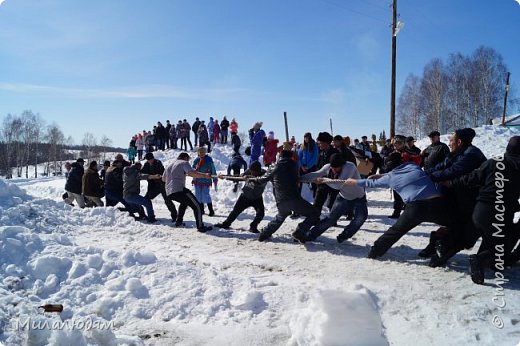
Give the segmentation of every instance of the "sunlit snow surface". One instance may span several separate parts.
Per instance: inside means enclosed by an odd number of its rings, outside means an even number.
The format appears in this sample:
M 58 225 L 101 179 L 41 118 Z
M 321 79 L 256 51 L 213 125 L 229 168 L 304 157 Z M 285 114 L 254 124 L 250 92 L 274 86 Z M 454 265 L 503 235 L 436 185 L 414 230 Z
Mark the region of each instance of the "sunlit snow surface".
M 7 345 L 144 345 L 471 345 L 516 345 L 520 339 L 519 297 L 520 279 L 517 266 L 505 273 L 508 280 L 503 292 L 506 305 L 501 311 L 492 300 L 496 295 L 493 274 L 489 272 L 484 286 L 473 284 L 467 272 L 468 254 L 476 250 L 465 251 L 455 256 L 446 268 L 428 268 L 426 260 L 418 258 L 416 253 L 427 244 L 430 231 L 437 229 L 434 225 L 421 225 L 404 237 L 380 260 L 366 259 L 368 247 L 394 222 L 388 218 L 392 204 L 390 191 L 385 189 L 368 191 L 369 218 L 352 240 L 338 245 L 335 238 L 342 228 L 333 227 L 315 242 L 299 245 L 292 241 L 289 234 L 301 220 L 289 219 L 269 242 L 259 243 L 256 235 L 245 232 L 255 214 L 252 209 L 246 211 L 233 225 L 231 230 L 215 229 L 205 234 L 195 232 L 192 210 L 186 212 L 187 228 L 174 228 L 164 203 L 158 198 L 153 201 L 159 222 L 153 225 L 137 222 L 114 208 L 79 209 L 64 205 L 61 200 L 65 179 L 56 178 L 0 180 L 0 342 Z M 474 143 L 488 156 L 503 154 L 508 139 L 520 131 L 488 126 L 478 129 Z M 109 329 L 73 330 L 16 330 L 17 322 L 32 321 L 92 321 L 112 323 Z M 203 220 L 211 224 L 222 221 L 229 213 L 239 194 L 232 192 L 232 182 L 219 181 L 218 192 L 211 190 L 217 216 Z M 218 146 L 212 153 L 218 171 L 225 172 L 231 151 L 228 146 Z M 272 189 L 269 184 L 265 194 L 266 216 L 260 226 L 264 225 L 277 213 Z M 39 312 L 37 307 L 46 303 L 63 304 L 65 310 L 60 314 Z M 155 153 L 166 165 L 176 158 L 178 151 Z M 504 321 L 503 329 L 495 328 L 491 321 L 496 314 Z M 342 218 L 338 224 L 342 227 L 348 223 Z M 305 186 L 304 194 L 308 199 L 311 195 Z M 417 143 L 425 148 L 427 139 Z M 142 183 L 142 192 L 146 192 L 146 183 Z

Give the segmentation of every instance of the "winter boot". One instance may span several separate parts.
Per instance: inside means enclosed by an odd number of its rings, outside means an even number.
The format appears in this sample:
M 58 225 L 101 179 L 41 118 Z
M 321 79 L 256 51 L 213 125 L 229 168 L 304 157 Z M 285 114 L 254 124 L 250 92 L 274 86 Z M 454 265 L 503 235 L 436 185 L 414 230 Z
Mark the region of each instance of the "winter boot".
M 374 259 L 380 256 L 377 254 L 375 246 L 372 246 L 369 251 L 368 256 L 367 254 L 367 258 Z
M 340 243 L 341 243 L 350 238 L 345 232 L 340 233 L 337 237 L 337 242 Z
M 418 256 L 424 258 L 429 258 L 435 254 L 435 245 L 437 240 L 439 239 L 436 232 L 431 232 L 430 234 L 430 238 L 429 243 L 424 249 L 419 252 Z
M 297 230 L 292 233 L 292 235 L 293 239 L 297 240 L 299 243 L 304 244 L 306 242 L 306 238 L 304 233 L 299 230 Z
M 482 264 L 480 263 L 478 255 L 470 255 L 469 257 L 470 269 L 470 273 L 472 281 L 477 284 L 483 284 L 484 282 L 484 268 Z
M 201 210 L 201 214 L 204 215 L 205 213 L 204 208 L 204 204 L 203 203 L 199 203 L 200 208 Z
M 207 215 L 211 217 L 215 215 L 213 208 L 213 207 L 212 203 L 208 203 L 209 214 Z
M 394 211 L 392 215 L 388 216 L 388 218 L 394 219 L 398 219 L 400 216 L 401 210 L 397 209 L 394 209 Z
M 197 229 L 198 232 L 204 233 L 213 229 L 212 228 L 211 226 L 202 226 L 202 227 Z
M 214 226 L 221 229 L 228 229 L 230 228 L 230 224 L 225 221 L 224 222 L 215 224 Z
M 258 230 L 256 225 L 250 225 L 249 232 L 257 234 L 260 233 L 259 230 Z
M 267 232 L 262 231 L 261 233 L 260 231 L 260 237 L 259 235 L 258 241 L 262 242 L 270 238 L 271 236 L 271 234 Z

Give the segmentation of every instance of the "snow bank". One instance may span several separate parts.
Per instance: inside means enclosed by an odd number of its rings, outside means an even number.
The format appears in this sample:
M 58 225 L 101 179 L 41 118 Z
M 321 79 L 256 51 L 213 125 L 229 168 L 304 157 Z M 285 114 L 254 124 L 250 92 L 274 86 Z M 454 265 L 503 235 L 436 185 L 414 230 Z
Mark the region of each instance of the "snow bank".
M 349 345 L 362 346 L 368 346 L 389 345 L 384 336 L 381 319 L 371 292 L 361 285 L 349 291 L 339 289 L 335 290 L 320 290 L 309 301 L 305 301 L 305 308 L 295 311 L 294 315 L 290 322 L 290 327 L 292 334 L 289 344 L 296 345 L 314 345 L 345 346 Z
M 507 145 L 510 138 L 514 136 L 520 136 L 520 129 L 506 127 L 493 125 L 486 125 L 481 127 L 475 128 L 476 135 L 473 141 L 473 145 L 474 145 L 481 149 L 487 158 L 496 157 L 504 154 Z M 416 146 L 422 149 L 424 149 L 431 144 L 429 137 L 426 137 L 416 142 Z M 451 134 L 441 135 L 441 141 L 448 144 Z

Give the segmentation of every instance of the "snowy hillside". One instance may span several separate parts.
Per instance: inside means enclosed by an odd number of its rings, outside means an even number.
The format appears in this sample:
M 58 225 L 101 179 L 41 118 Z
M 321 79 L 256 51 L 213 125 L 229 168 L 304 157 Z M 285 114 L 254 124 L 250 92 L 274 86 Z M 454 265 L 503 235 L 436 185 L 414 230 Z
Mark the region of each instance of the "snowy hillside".
M 256 235 L 245 231 L 255 214 L 251 208 L 233 224 L 232 230 L 214 229 L 204 234 L 195 231 L 192 210 L 186 211 L 186 228 L 174 228 L 164 203 L 158 197 L 153 202 L 159 222 L 153 225 L 137 222 L 114 208 L 77 209 L 66 205 L 60 200 L 65 180 L 61 176 L 41 179 L 22 179 L 12 182 L 0 180 L 0 343 L 16 345 L 253 345 L 516 345 L 520 340 L 519 296 L 520 274 L 517 267 L 504 273 L 509 281 L 503 292 L 507 305 L 501 310 L 492 302 L 496 294 L 494 282 L 489 275 L 485 285 L 473 285 L 467 271 L 469 250 L 456 255 L 446 268 L 431 269 L 417 254 L 428 242 L 429 233 L 437 228 L 433 225 L 422 225 L 413 230 L 379 260 L 366 259 L 368 248 L 394 221 L 386 217 L 392 212 L 391 193 L 385 189 L 368 191 L 369 218 L 352 240 L 338 245 L 335 237 L 348 222 L 343 219 L 315 242 L 300 245 L 293 242 L 289 234 L 301 220 L 288 219 L 269 242 L 259 243 Z M 488 156 L 503 153 L 509 137 L 519 132 L 489 126 L 478 130 L 474 143 Z M 212 224 L 223 221 L 240 193 L 232 193 L 232 182 L 220 181 L 217 192 L 211 191 L 217 217 L 204 217 L 204 222 Z M 27 320 L 45 322 L 91 323 L 92 329 L 17 330 L 17 326 Z M 217 146 L 212 153 L 218 171 L 225 172 L 231 151 L 228 146 Z M 260 227 L 273 218 L 277 210 L 270 183 L 264 196 L 266 216 Z M 63 304 L 65 310 L 61 314 L 40 312 L 36 307 L 47 304 Z M 174 160 L 180 151 L 172 151 L 154 153 L 166 165 Z M 503 320 L 503 329 L 493 326 L 494 315 Z M 146 183 L 142 183 L 142 192 L 146 191 Z

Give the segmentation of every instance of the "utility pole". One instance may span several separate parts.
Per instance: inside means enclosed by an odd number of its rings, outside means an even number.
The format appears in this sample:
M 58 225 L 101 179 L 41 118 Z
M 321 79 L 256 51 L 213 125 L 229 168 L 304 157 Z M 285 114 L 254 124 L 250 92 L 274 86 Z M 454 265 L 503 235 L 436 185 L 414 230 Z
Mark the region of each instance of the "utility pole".
M 395 136 L 395 113 L 396 75 L 396 40 L 397 32 L 396 34 L 397 16 L 397 0 L 393 0 L 392 30 L 392 54 L 391 77 L 391 93 L 390 116 L 390 136 L 391 138 Z
M 507 75 L 506 79 L 506 83 L 504 99 L 503 110 L 502 124 L 504 127 L 505 123 L 506 112 L 508 93 L 510 88 L 509 83 L 510 76 L 510 72 L 508 72 Z
M 286 142 L 289 142 L 289 134 L 288 127 L 287 112 L 284 112 L 284 118 L 285 128 Z
M 329 118 L 330 122 L 331 135 L 334 136 L 333 130 L 332 119 L 333 118 Z

